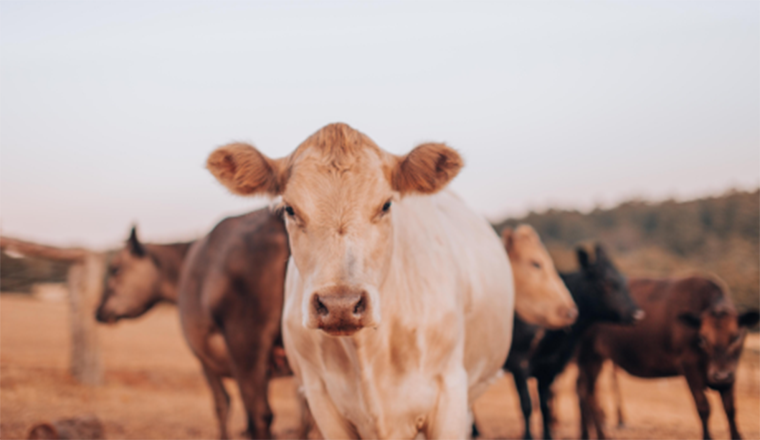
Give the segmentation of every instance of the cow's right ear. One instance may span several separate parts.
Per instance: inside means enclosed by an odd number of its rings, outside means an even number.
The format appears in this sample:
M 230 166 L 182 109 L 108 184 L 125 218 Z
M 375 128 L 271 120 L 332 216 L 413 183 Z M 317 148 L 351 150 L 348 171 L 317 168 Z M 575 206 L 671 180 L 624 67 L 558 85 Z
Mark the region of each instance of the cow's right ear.
M 244 143 L 233 143 L 218 148 L 210 154 L 207 160 L 207 168 L 216 178 L 220 182 L 235 194 L 248 196 L 259 195 L 278 196 L 283 192 L 285 184 L 285 159 L 272 159 L 265 156 L 252 146 Z
M 413 193 L 432 194 L 444 188 L 459 172 L 463 165 L 463 160 L 457 151 L 441 143 L 426 143 L 418 146 L 405 156 L 397 158 L 390 172 L 390 181 L 393 189 L 403 195 Z
M 142 257 L 145 255 L 145 251 L 144 247 L 140 242 L 137 236 L 136 230 L 136 226 L 133 226 L 131 230 L 130 235 L 128 241 L 128 246 L 130 253 L 138 257 Z
M 691 313 L 683 313 L 678 316 L 678 320 L 682 323 L 690 327 L 695 329 L 699 329 L 701 325 L 701 317 Z
M 509 252 L 514 249 L 514 234 L 513 230 L 509 227 L 505 227 L 501 232 L 502 242 L 507 252 Z
M 738 321 L 740 326 L 751 327 L 759 323 L 760 321 L 760 312 L 757 310 L 753 310 L 741 314 Z

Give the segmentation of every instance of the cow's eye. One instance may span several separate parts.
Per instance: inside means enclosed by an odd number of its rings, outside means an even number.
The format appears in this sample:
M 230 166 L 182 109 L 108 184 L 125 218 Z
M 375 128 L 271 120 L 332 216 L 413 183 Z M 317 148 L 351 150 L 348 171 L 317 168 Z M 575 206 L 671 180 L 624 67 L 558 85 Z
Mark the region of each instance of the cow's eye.
M 698 341 L 698 345 L 703 348 L 707 346 L 707 339 L 703 336 L 699 336 Z
M 382 211 L 384 212 L 388 212 L 391 206 L 391 202 L 389 199 L 382 207 Z
M 531 261 L 531 264 L 534 268 L 539 269 L 541 269 L 541 264 L 538 262 L 533 261 L 532 263 Z
M 290 206 L 286 206 L 285 209 L 286 213 L 290 216 L 292 217 L 296 215 L 295 214 L 294 209 Z
M 113 276 L 117 275 L 119 271 L 119 267 L 117 266 L 113 266 L 109 268 L 109 273 L 112 277 Z

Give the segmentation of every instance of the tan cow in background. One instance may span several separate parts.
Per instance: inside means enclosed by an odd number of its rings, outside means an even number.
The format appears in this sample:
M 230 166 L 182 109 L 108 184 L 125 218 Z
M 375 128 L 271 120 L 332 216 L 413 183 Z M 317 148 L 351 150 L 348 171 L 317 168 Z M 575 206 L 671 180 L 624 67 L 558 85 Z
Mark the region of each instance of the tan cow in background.
M 536 231 L 530 225 L 522 224 L 515 229 L 508 228 L 502 229 L 502 239 L 509 258 L 513 273 L 515 285 L 515 309 L 520 318 L 529 323 L 552 329 L 567 327 L 574 323 L 578 315 L 578 310 L 569 291 L 560 277 L 549 254 Z
M 285 346 L 291 366 L 302 383 L 318 427 L 327 438 L 414 438 L 420 431 L 428 438 L 466 438 L 470 428 L 469 405 L 499 373 L 510 346 L 514 298 L 512 274 L 505 250 L 489 224 L 449 191 L 441 191 L 463 166 L 458 152 L 442 144 L 424 143 L 405 156 L 395 156 L 380 149 L 372 140 L 344 124 L 331 124 L 316 132 L 287 157 L 272 160 L 246 144 L 233 144 L 221 147 L 210 155 L 207 166 L 217 179 L 237 194 L 281 196 L 292 254 L 287 271 L 283 331 Z

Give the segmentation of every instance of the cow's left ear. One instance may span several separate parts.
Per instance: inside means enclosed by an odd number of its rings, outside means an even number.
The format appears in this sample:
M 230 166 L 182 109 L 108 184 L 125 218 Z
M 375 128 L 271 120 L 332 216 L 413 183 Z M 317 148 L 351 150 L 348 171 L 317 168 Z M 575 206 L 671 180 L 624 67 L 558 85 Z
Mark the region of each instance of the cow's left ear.
M 701 325 L 701 317 L 691 313 L 683 313 L 678 316 L 679 321 L 684 324 L 690 327 L 695 329 L 699 329 Z
M 740 326 L 750 327 L 756 325 L 760 320 L 760 312 L 756 310 L 752 310 L 741 314 L 738 321 Z
M 390 180 L 393 189 L 402 195 L 412 193 L 432 194 L 444 188 L 458 173 L 464 164 L 460 155 L 453 149 L 441 143 L 426 143 L 418 146 L 405 156 L 399 157 L 392 167 Z
M 132 255 L 139 257 L 143 257 L 145 255 L 145 251 L 144 247 L 137 237 L 136 226 L 133 226 L 131 230 L 130 235 L 128 239 L 128 247 Z

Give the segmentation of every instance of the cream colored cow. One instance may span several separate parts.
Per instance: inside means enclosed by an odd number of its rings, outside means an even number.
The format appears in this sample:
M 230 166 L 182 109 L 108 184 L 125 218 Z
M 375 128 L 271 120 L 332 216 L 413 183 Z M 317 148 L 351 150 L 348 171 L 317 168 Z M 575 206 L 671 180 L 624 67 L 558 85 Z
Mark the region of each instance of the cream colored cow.
M 384 152 L 367 137 L 344 124 L 331 124 L 316 132 L 287 157 L 272 160 L 248 145 L 232 144 L 218 148 L 208 159 L 208 169 L 235 194 L 281 196 L 292 254 L 287 271 L 282 335 L 290 364 L 302 384 L 317 425 L 326 438 L 413 438 L 422 432 L 427 438 L 466 438 L 470 431 L 469 405 L 499 373 L 507 355 L 511 339 L 514 296 L 511 268 L 502 244 L 488 223 L 469 209 L 458 197 L 443 189 L 463 165 L 457 152 L 443 144 L 427 143 L 419 146 L 403 157 Z

